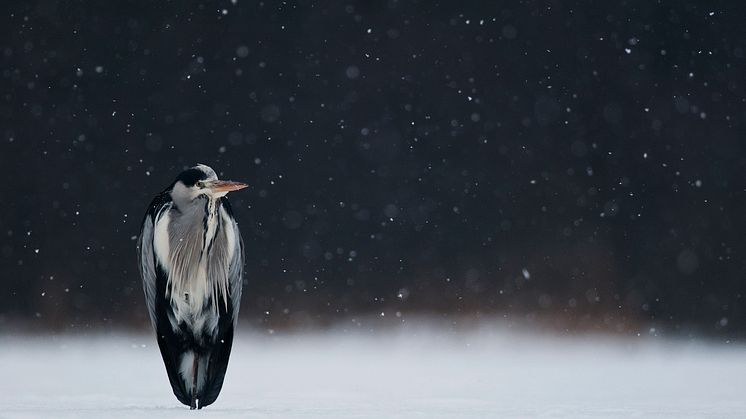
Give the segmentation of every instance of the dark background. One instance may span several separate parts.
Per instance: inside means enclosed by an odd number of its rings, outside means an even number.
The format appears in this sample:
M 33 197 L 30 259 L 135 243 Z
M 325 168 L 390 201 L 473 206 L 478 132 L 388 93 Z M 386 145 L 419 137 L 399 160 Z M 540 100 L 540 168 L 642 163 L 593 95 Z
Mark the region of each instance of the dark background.
M 362 326 L 361 318 L 377 317 L 395 323 L 420 315 L 453 320 L 495 318 L 538 323 L 563 330 L 596 329 L 621 333 L 700 333 L 734 337 L 745 331 L 745 222 L 746 35 L 738 2 L 663 1 L 591 2 L 553 1 L 497 2 L 259 2 L 246 0 L 206 2 L 87 2 L 48 0 L 4 3 L 1 20 L 0 180 L 0 327 L 76 330 L 98 327 L 145 327 L 147 322 L 135 255 L 135 241 L 146 205 L 184 168 L 201 162 L 214 167 L 221 177 L 248 182 L 252 188 L 230 195 L 248 251 L 242 315 L 244 324 L 266 327 L 338 323 Z

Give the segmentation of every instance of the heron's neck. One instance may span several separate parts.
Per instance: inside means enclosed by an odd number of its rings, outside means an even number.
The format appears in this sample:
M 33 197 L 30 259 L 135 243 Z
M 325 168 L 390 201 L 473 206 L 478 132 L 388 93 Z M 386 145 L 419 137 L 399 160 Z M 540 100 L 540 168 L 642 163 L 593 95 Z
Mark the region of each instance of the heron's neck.
M 220 224 L 218 221 L 218 215 L 220 202 L 219 198 L 215 199 L 208 197 L 205 199 L 204 212 L 202 223 L 203 233 L 203 247 L 201 252 L 203 256 L 208 256 L 215 238 L 219 230 Z

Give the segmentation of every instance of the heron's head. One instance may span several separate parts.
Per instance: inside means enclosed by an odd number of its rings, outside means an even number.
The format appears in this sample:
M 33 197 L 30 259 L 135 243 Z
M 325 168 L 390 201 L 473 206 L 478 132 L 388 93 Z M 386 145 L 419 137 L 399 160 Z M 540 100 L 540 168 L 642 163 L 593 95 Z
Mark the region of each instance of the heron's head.
M 232 191 L 236 191 L 247 187 L 248 185 L 239 182 L 219 180 L 214 170 L 208 166 L 200 164 L 180 173 L 174 182 L 171 191 L 171 195 L 173 200 L 178 203 L 188 203 L 196 199 L 204 196 L 215 199 L 223 196 Z

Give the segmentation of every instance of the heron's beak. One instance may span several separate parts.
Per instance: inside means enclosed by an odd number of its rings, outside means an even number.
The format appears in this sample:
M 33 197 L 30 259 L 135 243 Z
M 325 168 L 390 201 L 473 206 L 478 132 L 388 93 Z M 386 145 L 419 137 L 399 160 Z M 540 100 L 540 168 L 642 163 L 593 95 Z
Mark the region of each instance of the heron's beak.
M 225 193 L 240 190 L 248 187 L 248 185 L 240 182 L 229 181 L 223 180 L 216 180 L 214 181 L 208 182 L 206 186 L 214 193 Z

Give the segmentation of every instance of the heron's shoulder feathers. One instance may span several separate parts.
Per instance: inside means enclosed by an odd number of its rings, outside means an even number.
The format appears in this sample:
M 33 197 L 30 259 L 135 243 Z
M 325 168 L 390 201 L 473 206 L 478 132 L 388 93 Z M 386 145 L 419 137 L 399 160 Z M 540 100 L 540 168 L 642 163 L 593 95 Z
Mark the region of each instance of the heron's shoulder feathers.
M 145 215 L 145 217 L 150 217 L 153 222 L 154 222 L 160 212 L 167 206 L 172 203 L 172 199 L 169 191 L 164 191 L 157 195 L 151 202 Z

